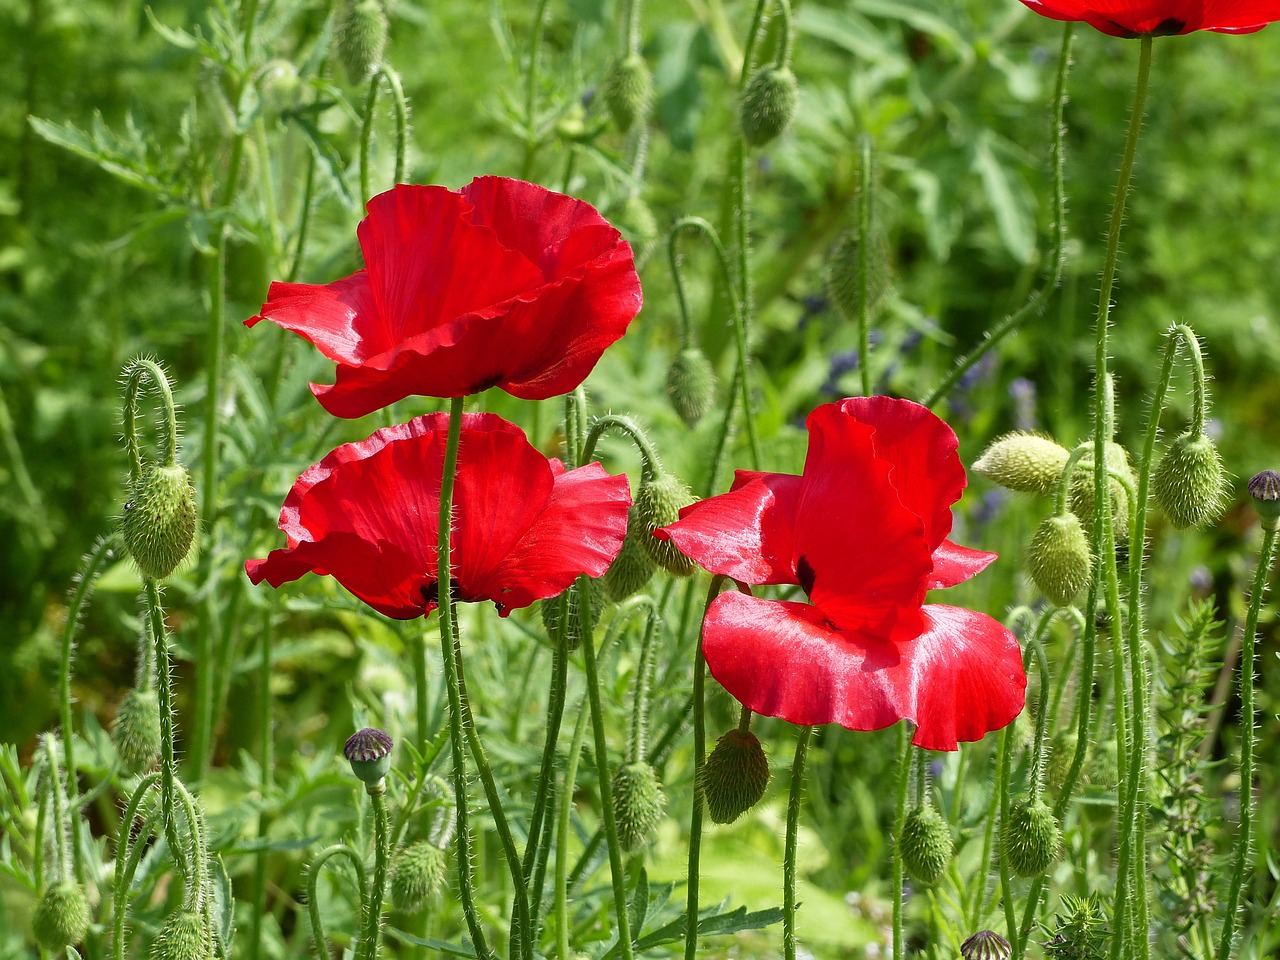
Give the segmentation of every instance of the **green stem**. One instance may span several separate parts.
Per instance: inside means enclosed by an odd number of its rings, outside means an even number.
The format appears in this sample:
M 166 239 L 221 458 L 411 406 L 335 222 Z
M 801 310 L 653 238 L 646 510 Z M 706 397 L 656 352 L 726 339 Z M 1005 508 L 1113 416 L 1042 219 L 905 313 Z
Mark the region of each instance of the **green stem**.
M 857 316 L 859 332 L 859 364 L 862 395 L 870 397 L 872 393 L 870 366 L 871 351 L 869 313 L 869 259 L 871 255 L 872 161 L 872 148 L 870 136 L 864 133 L 859 139 L 860 164 L 858 201 L 857 205 L 858 235 L 861 250 L 857 260 Z
M 384 65 L 379 68 L 378 74 L 387 84 L 391 92 L 396 131 L 396 141 L 394 175 L 394 184 L 405 183 L 406 169 L 406 157 L 408 137 L 408 112 L 406 100 L 398 73 Z
M 316 163 L 314 155 L 309 152 L 295 247 L 292 263 L 287 276 L 288 282 L 296 282 L 299 275 L 304 258 L 312 211 Z
M 366 203 L 371 197 L 370 177 L 368 168 L 373 116 L 376 105 L 380 83 L 380 73 L 376 72 L 369 77 L 367 92 L 361 117 L 361 126 L 359 144 L 359 176 L 362 204 Z
M 144 579 L 144 592 L 146 611 L 156 649 L 156 673 L 161 732 L 161 787 L 162 819 L 165 836 L 173 856 L 185 875 L 187 871 L 184 854 L 177 831 L 174 813 L 176 806 L 176 767 L 174 746 L 173 705 L 171 669 L 167 630 L 157 582 L 151 579 Z
M 1255 666 L 1257 631 L 1260 612 L 1276 550 L 1277 527 L 1269 523 L 1265 529 L 1263 542 L 1257 566 L 1242 638 L 1240 670 L 1241 690 L 1240 824 L 1236 840 L 1232 873 L 1218 952 L 1218 960 L 1227 960 L 1231 957 L 1244 877 L 1249 867 L 1254 811 L 1254 753 L 1256 730 L 1255 691 Z
M 649 707 L 655 647 L 654 641 L 659 617 L 657 606 L 650 597 L 642 597 L 648 612 L 645 624 L 636 671 L 633 693 L 633 708 L 628 739 L 628 763 L 638 763 L 645 755 Z
M 1005 845 L 1002 841 L 999 845 L 998 858 L 1002 904 L 1006 923 L 1006 936 L 1010 940 L 1014 956 L 1023 956 L 1018 947 L 1020 939 L 1012 890 L 1011 872 L 1005 852 Z M 1001 830 L 1006 829 L 1010 814 L 1010 805 L 1009 801 L 1010 783 L 1011 724 L 1001 731 L 995 790 L 999 797 Z
M 53 822 L 50 827 L 54 839 L 52 845 L 55 862 L 53 874 L 57 883 L 65 882 L 70 864 L 67 848 L 68 839 L 66 831 L 67 815 L 62 779 L 57 756 L 56 736 L 47 733 L 41 739 L 46 762 L 52 809 Z
M 579 710 L 568 755 L 561 793 L 556 836 L 555 892 L 556 932 L 559 958 L 573 956 L 569 946 L 569 921 L 567 903 L 568 842 L 571 830 L 574 788 L 579 760 L 589 712 L 579 704 Z
M 270 599 L 264 611 L 261 632 L 257 683 L 259 700 L 260 770 L 259 795 L 261 804 L 257 821 L 257 834 L 259 841 L 265 842 L 270 824 L 269 803 L 273 788 L 274 746 L 272 723 L 272 642 L 274 603 Z M 263 921 L 266 905 L 266 880 L 269 851 L 263 849 L 257 852 L 253 882 L 253 920 L 250 944 L 250 960 L 257 960 L 260 954 Z
M 538 781 L 529 823 L 528 835 L 522 867 L 526 882 L 530 884 L 530 917 L 532 925 L 531 936 L 536 935 L 541 905 L 541 888 L 533 881 L 543 844 L 543 830 L 551 801 L 557 746 L 563 721 L 567 691 L 568 656 L 563 644 L 557 642 L 553 650 L 551 687 L 548 695 L 547 724 Z M 569 620 L 568 610 L 561 609 L 561 629 L 567 628 Z
M 450 735 L 455 796 L 456 850 L 460 901 L 477 956 L 483 960 L 491 960 L 494 956 L 485 939 L 474 900 L 471 858 L 472 854 L 466 794 L 466 779 L 464 719 L 453 647 L 451 579 L 451 543 L 453 493 L 465 397 L 451 399 L 449 428 L 441 480 L 437 572 L 437 594 L 441 653 L 449 704 Z
M 131 479 L 136 481 L 141 477 L 143 466 L 137 425 L 139 401 L 144 382 L 149 382 L 161 403 L 163 415 L 157 423 L 157 435 L 162 452 L 161 463 L 166 467 L 175 465 L 177 446 L 177 415 L 169 380 L 163 369 L 154 361 L 146 358 L 138 358 L 127 364 L 124 373 L 125 380 L 123 414 L 124 441 L 129 462 Z
M 901 849 L 901 839 L 905 822 L 910 773 L 911 744 L 905 724 L 899 724 L 898 735 L 898 776 L 892 864 L 892 884 L 893 908 L 892 917 L 893 939 L 893 960 L 903 960 L 904 955 L 903 916 L 904 870 Z
M 141 779 L 131 795 L 121 822 L 120 837 L 116 850 L 112 900 L 112 953 L 114 960 L 123 960 L 125 947 L 124 929 L 127 910 L 127 897 L 138 865 L 147 846 L 146 841 L 154 829 L 154 820 L 161 813 L 152 802 L 145 815 L 140 829 L 135 835 L 133 828 L 142 805 L 154 797 L 153 788 L 160 775 L 152 773 Z
M 796 906 L 796 860 L 798 844 L 798 830 L 803 794 L 803 775 L 808 746 L 814 727 L 807 726 L 801 728 L 798 738 L 792 767 L 786 826 L 786 836 L 784 858 L 784 887 L 783 940 L 785 960 L 796 960 L 795 910 Z
M 530 44 L 525 82 L 525 148 L 520 175 L 520 179 L 528 179 L 532 172 L 535 156 L 540 145 L 537 134 L 537 91 L 540 62 L 540 49 L 543 37 L 547 0 L 537 0 L 532 23 Z
M 331 858 L 336 855 L 347 856 L 356 871 L 360 903 L 367 901 L 367 882 L 363 859 L 349 846 L 345 844 L 329 846 L 319 853 L 310 866 L 306 882 L 307 902 L 312 928 L 311 942 L 315 960 L 330 960 L 321 915 L 318 891 L 318 881 L 321 867 Z
M 600 438 L 606 430 L 614 429 L 628 436 L 633 442 L 641 455 L 643 479 L 649 480 L 660 471 L 660 461 L 654 447 L 638 424 L 630 418 L 622 415 L 607 414 L 594 421 L 586 435 L 580 454 L 576 459 L 579 464 L 588 462 L 594 457 L 596 447 Z
M 375 860 L 372 886 L 368 889 L 368 900 L 366 905 L 365 926 L 361 947 L 361 956 L 366 960 L 376 960 L 380 936 L 383 899 L 386 887 L 390 855 L 389 834 L 389 820 L 385 795 L 386 791 L 385 780 L 370 785 L 367 790 L 373 809 Z

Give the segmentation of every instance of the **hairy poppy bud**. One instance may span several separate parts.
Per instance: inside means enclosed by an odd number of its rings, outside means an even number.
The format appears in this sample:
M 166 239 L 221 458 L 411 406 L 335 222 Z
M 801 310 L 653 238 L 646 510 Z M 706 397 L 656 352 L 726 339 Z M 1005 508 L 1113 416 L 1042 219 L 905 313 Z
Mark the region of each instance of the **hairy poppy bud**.
M 1081 458 L 1072 478 L 1069 489 L 1071 509 L 1077 514 L 1085 527 L 1092 528 L 1095 502 L 1093 473 L 1094 461 L 1091 453 Z M 1113 529 L 1118 542 L 1128 538 L 1129 500 L 1124 484 L 1115 476 L 1108 476 L 1108 483 L 1112 508 Z M 1121 445 L 1108 441 L 1105 454 L 1108 471 L 1125 478 L 1131 485 L 1134 481 L 1127 452 Z
M 1056 860 L 1061 842 L 1061 832 L 1051 809 L 1041 800 L 1022 799 L 1013 805 L 1008 821 L 1001 823 L 1001 842 L 1009 865 L 1018 876 L 1025 877 L 1039 876 Z
M 1213 441 L 1204 435 L 1196 437 L 1187 431 L 1175 439 L 1163 456 L 1152 477 L 1152 494 L 1166 516 L 1176 528 L 1202 527 L 1216 519 L 1225 507 L 1224 491 L 1226 479 L 1221 457 Z
M 202 918 L 198 911 L 182 910 L 171 915 L 165 922 L 152 947 L 152 960 L 209 960 L 211 953 L 208 948 L 208 940 Z
M 724 824 L 733 822 L 754 806 L 763 796 L 770 777 L 767 758 L 757 737 L 749 731 L 745 732 L 733 729 L 721 736 L 698 773 L 697 785 L 706 804 L 708 815 L 713 822 Z
M 350 0 L 337 25 L 337 46 L 338 58 L 343 65 L 352 84 L 360 84 L 381 64 L 388 36 L 388 24 L 385 12 L 378 0 Z
M 128 551 L 144 576 L 154 580 L 166 577 L 187 557 L 194 539 L 197 523 L 197 512 L 194 489 L 190 476 L 183 466 L 176 464 L 169 466 L 148 465 L 130 486 L 130 500 L 125 504 L 122 522 L 122 535 Z
M 127 692 L 118 709 L 112 731 L 112 739 L 120 758 L 126 769 L 137 772 L 150 768 L 160 756 L 161 745 L 160 710 L 157 696 L 154 691 L 133 689 Z
M 714 402 L 716 379 L 711 363 L 704 353 L 696 347 L 688 347 L 678 352 L 669 368 L 666 379 L 666 390 L 673 407 L 686 427 L 692 429 L 708 411 Z
M 766 66 L 757 72 L 750 80 L 743 94 L 740 107 L 740 123 L 745 143 L 754 147 L 765 145 L 779 136 L 791 122 L 795 114 L 798 95 L 797 80 L 788 67 Z
M 1248 489 L 1255 508 L 1265 527 L 1274 528 L 1280 520 L 1280 472 L 1272 470 L 1264 470 L 1252 477 L 1248 484 Z
M 372 789 L 381 784 L 390 769 L 393 740 L 389 734 L 379 728 L 363 728 L 352 735 L 344 745 L 344 756 L 349 761 L 354 775 Z
M 665 808 L 665 799 L 655 771 L 647 762 L 641 761 L 620 766 L 615 773 L 612 784 L 612 793 L 619 838 L 624 850 L 631 851 L 641 848 L 652 840 Z
M 1009 960 L 1012 956 L 1012 947 L 1008 940 L 990 930 L 983 930 L 968 938 L 961 946 L 961 960 Z
M 694 502 L 695 498 L 687 485 L 670 473 L 661 472 L 640 484 L 635 501 L 636 516 L 640 523 L 641 541 L 656 564 L 678 576 L 690 576 L 695 568 L 694 562 L 679 551 L 673 543 L 656 539 L 652 535 L 653 531 L 678 521 L 680 509 Z
M 390 885 L 392 902 L 397 909 L 412 912 L 422 908 L 432 893 L 441 888 L 447 873 L 447 859 L 445 851 L 429 841 L 423 840 L 409 845 L 398 852 L 393 863 Z
M 650 533 L 642 530 L 634 505 L 629 508 L 626 535 L 620 552 L 602 578 L 603 593 L 612 603 L 619 603 L 641 590 L 649 581 L 656 570 L 656 565 L 641 538 L 650 538 Z M 543 624 L 547 624 L 545 609 Z M 546 604 L 554 601 L 542 601 Z
M 37 904 L 32 919 L 32 929 L 37 943 L 48 951 L 60 954 L 83 939 L 89 927 L 90 913 L 86 897 L 78 885 L 69 881 L 61 881 L 47 888 Z
M 852 322 L 858 319 L 860 261 L 866 257 L 867 285 L 867 309 L 873 313 L 889 289 L 887 258 L 882 239 L 880 243 L 863 244 L 857 230 L 848 230 L 841 235 L 828 256 L 825 273 L 825 289 L 830 300 L 844 320 Z
M 1092 574 L 1092 553 L 1080 521 L 1073 513 L 1049 516 L 1040 524 L 1027 549 L 1026 558 L 1029 573 L 1037 588 L 1057 606 L 1067 606 L 1088 583 Z
M 1069 451 L 1049 438 L 1025 432 L 1015 432 L 1004 435 L 992 442 L 972 467 L 973 471 L 1008 489 L 1049 495 L 1055 491 L 1070 455 Z
M 930 803 L 909 812 L 904 821 L 900 840 L 901 854 L 904 868 L 911 877 L 922 884 L 931 885 L 941 879 L 953 855 L 953 840 L 949 826 L 934 807 Z
M 636 121 L 645 121 L 650 111 L 654 96 L 653 79 L 646 62 L 639 53 L 631 53 L 615 63 L 604 80 L 602 93 L 606 105 L 618 129 L 623 132 L 627 132 Z
M 541 619 L 548 637 L 554 641 L 559 635 L 561 628 L 560 619 L 562 602 L 568 604 L 568 617 L 564 629 L 565 650 L 572 652 L 578 649 L 582 640 L 581 616 L 579 610 L 580 594 L 575 590 L 569 590 L 567 596 L 563 594 L 540 601 L 538 605 Z M 604 607 L 603 591 L 592 589 L 591 594 L 592 623 L 598 622 Z

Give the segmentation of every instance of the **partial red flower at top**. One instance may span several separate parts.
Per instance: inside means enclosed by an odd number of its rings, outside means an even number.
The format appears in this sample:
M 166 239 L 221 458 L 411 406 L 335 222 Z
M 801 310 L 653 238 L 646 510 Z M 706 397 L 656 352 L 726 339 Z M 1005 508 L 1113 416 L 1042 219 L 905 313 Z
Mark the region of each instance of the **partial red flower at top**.
M 811 602 L 774 601 L 729 590 L 709 606 L 702 633 L 706 663 L 719 683 L 750 710 L 805 726 L 833 722 L 855 730 L 881 729 L 905 718 L 917 724 L 912 743 L 928 749 L 949 750 L 1008 724 L 1023 710 L 1026 682 L 1019 643 L 1003 625 L 985 614 L 950 606 L 924 604 L 926 590 L 952 586 L 973 577 L 996 557 L 950 543 L 951 507 L 967 484 L 953 431 L 925 407 L 903 400 L 872 396 L 819 406 L 808 418 L 809 448 L 802 476 L 739 471 L 731 491 L 684 508 L 679 521 L 655 532 L 707 569 L 746 584 L 793 584 L 801 587 Z
M 1123 38 L 1135 38 L 1143 35 L 1164 36 L 1184 34 L 1200 30 L 1238 34 L 1256 32 L 1280 17 L 1280 2 L 1276 0 L 1020 0 L 1031 10 L 1051 19 L 1084 22 L 1104 33 Z
M 522 399 L 543 399 L 572 391 L 587 377 L 605 349 L 623 335 L 643 299 L 630 245 L 590 204 L 519 180 L 483 176 L 457 192 L 438 186 L 401 185 L 371 199 L 357 231 L 366 268 L 327 285 L 272 282 L 260 314 L 246 321 L 249 327 L 264 319 L 303 336 L 337 364 L 335 384 L 311 386 L 322 405 L 335 416 L 359 417 L 410 395 L 459 397 L 497 386 Z
M 255 585 L 265 579 L 275 588 L 311 572 L 331 576 L 368 605 L 391 618 L 408 619 L 426 615 L 437 606 L 440 494 L 448 428 L 448 414 L 432 414 L 379 430 L 365 440 L 340 446 L 298 478 L 285 500 L 279 523 L 288 543 L 264 559 L 246 561 L 246 571 Z M 609 476 L 597 462 L 567 472 L 558 460 L 542 457 L 519 428 L 491 413 L 463 414 L 455 480 L 450 579 L 453 598 L 463 601 L 493 601 L 502 615 L 563 592 L 579 574 L 601 576 L 622 549 L 630 497 L 627 476 Z

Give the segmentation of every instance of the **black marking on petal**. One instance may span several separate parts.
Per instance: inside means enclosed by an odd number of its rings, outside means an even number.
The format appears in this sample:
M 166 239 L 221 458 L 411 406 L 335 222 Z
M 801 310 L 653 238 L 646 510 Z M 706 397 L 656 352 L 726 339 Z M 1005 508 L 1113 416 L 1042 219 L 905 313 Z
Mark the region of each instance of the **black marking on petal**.
M 796 560 L 796 567 L 797 577 L 799 584 L 807 596 L 811 596 L 815 581 L 815 572 L 808 560 L 807 557 L 803 555 Z

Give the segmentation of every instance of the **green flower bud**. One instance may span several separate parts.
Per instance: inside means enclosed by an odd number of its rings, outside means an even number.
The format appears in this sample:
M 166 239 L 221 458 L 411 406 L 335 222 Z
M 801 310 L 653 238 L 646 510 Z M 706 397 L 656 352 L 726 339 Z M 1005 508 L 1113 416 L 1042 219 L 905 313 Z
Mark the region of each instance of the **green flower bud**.
M 1031 578 L 1041 592 L 1057 606 L 1067 606 L 1091 580 L 1093 559 L 1089 544 L 1079 519 L 1072 512 L 1061 516 L 1049 516 L 1040 524 L 1027 549 L 1026 560 Z
M 390 885 L 392 903 L 398 909 L 408 912 L 414 912 L 425 906 L 429 897 L 443 886 L 446 876 L 448 863 L 445 851 L 429 841 L 422 840 L 400 850 L 393 861 Z
M 651 535 L 655 529 L 677 522 L 680 509 L 694 502 L 695 498 L 687 485 L 672 474 L 661 472 L 640 484 L 635 500 L 636 516 L 640 526 L 641 542 L 657 565 L 678 576 L 690 576 L 696 568 L 694 562 L 679 551 L 673 543 L 656 539 Z
M 770 777 L 767 758 L 757 737 L 752 733 L 735 729 L 723 734 L 697 774 L 697 787 L 701 793 L 711 820 L 716 823 L 726 824 L 736 820 L 758 803 L 763 796 Z
M 763 146 L 778 137 L 790 124 L 795 114 L 798 95 L 797 80 L 788 67 L 766 66 L 757 72 L 750 80 L 743 94 L 740 106 L 740 124 L 745 142 L 752 147 Z
M 1004 435 L 992 442 L 972 467 L 973 471 L 1008 489 L 1050 495 L 1054 493 L 1070 455 L 1069 451 L 1051 439 L 1030 433 L 1015 432 Z
M 673 407 L 686 427 L 692 429 L 714 404 L 716 379 L 711 363 L 704 353 L 696 347 L 689 347 L 678 352 L 669 368 L 666 379 L 666 390 Z
M 1106 739 L 1091 747 L 1084 771 L 1084 776 L 1087 783 L 1105 790 L 1113 790 L 1119 784 L 1118 759 L 1118 747 L 1115 739 Z
M 1073 473 L 1069 488 L 1071 509 L 1079 518 L 1084 527 L 1091 529 L 1094 518 L 1094 462 L 1092 453 L 1082 457 Z M 1111 497 L 1113 528 L 1117 541 L 1128 540 L 1129 500 L 1124 484 L 1114 476 L 1109 476 L 1108 485 Z M 1113 442 L 1108 442 L 1106 446 L 1106 460 L 1109 472 L 1118 474 L 1132 485 L 1134 480 L 1127 453 L 1123 447 Z
M 149 769 L 159 758 L 161 749 L 160 708 L 155 691 L 134 689 L 127 692 L 119 707 L 112 730 L 112 739 L 121 760 L 127 770 L 137 772 Z
M 1001 823 L 1001 841 L 1008 864 L 1018 876 L 1030 878 L 1041 875 L 1057 858 L 1061 842 L 1061 832 L 1051 809 L 1041 800 L 1021 799 L 1013 805 L 1008 821 Z
M 32 927 L 37 943 L 50 952 L 63 953 L 67 948 L 79 943 L 84 938 L 90 923 L 90 913 L 86 897 L 78 885 L 69 881 L 61 881 L 47 888 L 37 904 L 32 919 Z M 56 825 L 56 829 L 62 829 L 62 825 Z
M 627 531 L 621 550 L 601 580 L 604 595 L 610 602 L 619 603 L 643 589 L 656 571 L 656 564 L 640 538 L 649 536 L 648 532 L 642 531 L 633 506 L 629 508 Z M 543 613 L 544 626 L 547 624 L 547 612 L 544 606 Z M 541 601 L 544 605 L 555 601 Z
M 968 938 L 961 946 L 961 960 L 1009 960 L 1012 956 L 1012 947 L 1008 940 L 990 930 L 983 930 Z
M 1280 472 L 1272 470 L 1264 470 L 1252 477 L 1248 484 L 1248 489 L 1255 508 L 1264 525 L 1269 528 L 1274 528 L 1280 520 Z
M 381 63 L 388 37 L 388 21 L 381 4 L 376 0 L 349 0 L 337 25 L 337 48 L 338 58 L 346 70 L 349 80 L 353 85 L 363 83 Z
M 828 256 L 825 272 L 825 286 L 828 298 L 845 321 L 853 322 L 858 319 L 859 277 L 859 261 L 867 256 L 867 305 L 869 313 L 873 314 L 890 288 L 887 256 L 882 237 L 874 238 L 868 251 L 862 243 L 857 230 L 848 230 L 841 235 Z
M 197 911 L 183 910 L 171 915 L 165 922 L 152 946 L 152 960 L 210 960 L 212 953 L 202 917 Z
M 942 877 L 953 855 L 954 844 L 949 826 L 934 807 L 930 803 L 911 811 L 905 818 L 900 839 L 900 846 L 903 865 L 909 875 L 921 884 L 932 885 Z
M 393 740 L 389 734 L 379 728 L 363 728 L 352 735 L 344 745 L 344 755 L 350 764 L 354 775 L 371 788 L 380 785 L 390 769 Z
M 1225 490 L 1226 477 L 1220 454 L 1212 440 L 1205 436 L 1194 437 L 1190 431 L 1175 439 L 1163 456 L 1152 476 L 1152 495 L 1175 528 L 1201 527 L 1210 523 L 1220 515 L 1226 504 Z
M 654 839 L 665 808 L 665 798 L 655 771 L 648 763 L 641 761 L 620 766 L 615 773 L 612 783 L 612 793 L 619 840 L 626 851 L 641 849 Z
M 581 618 L 578 605 L 580 596 L 576 590 L 570 590 L 568 594 L 568 617 L 564 638 L 566 651 L 573 652 L 579 648 L 582 638 Z M 565 593 L 554 597 L 541 600 L 538 605 L 540 617 L 548 637 L 554 642 L 559 635 L 561 603 L 564 602 Z M 603 590 L 591 589 L 592 622 L 597 624 L 604 608 L 604 599 Z
M 146 466 L 137 480 L 130 483 L 130 500 L 125 504 L 122 522 L 122 535 L 129 553 L 144 576 L 151 579 L 164 579 L 187 557 L 193 543 L 197 524 L 197 511 L 193 484 L 186 468 L 176 464 L 171 466 Z
M 602 93 L 605 104 L 619 130 L 626 133 L 637 121 L 643 122 L 648 116 L 654 99 L 653 79 L 646 62 L 640 54 L 632 53 L 614 63 L 604 81 Z

